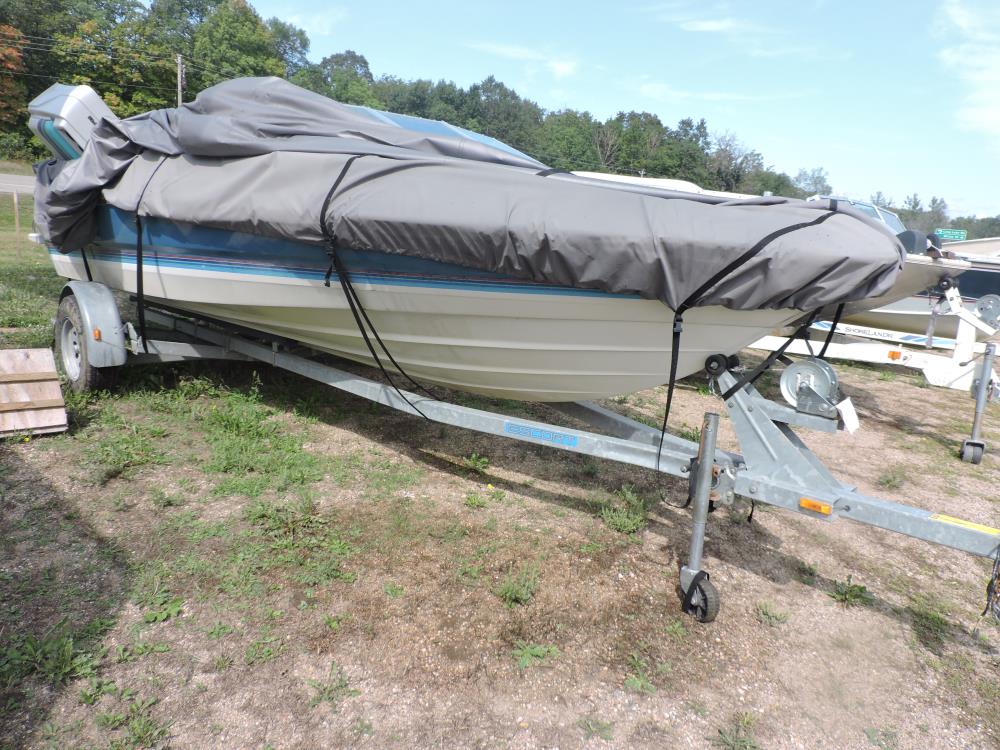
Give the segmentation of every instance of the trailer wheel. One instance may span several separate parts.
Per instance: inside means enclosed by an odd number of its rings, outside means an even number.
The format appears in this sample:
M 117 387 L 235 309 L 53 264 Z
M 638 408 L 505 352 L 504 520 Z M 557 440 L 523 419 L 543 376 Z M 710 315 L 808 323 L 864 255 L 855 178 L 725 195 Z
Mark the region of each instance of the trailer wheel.
M 960 450 L 960 457 L 963 461 L 977 465 L 981 463 L 984 453 L 985 446 L 982 443 L 965 440 Z
M 117 378 L 118 367 L 97 368 L 90 365 L 88 354 L 88 335 L 82 323 L 82 318 L 76 297 L 70 293 L 61 300 L 58 308 L 54 327 L 55 341 L 55 357 L 58 369 L 72 390 L 79 393 L 110 388 Z
M 709 623 L 715 620 L 720 610 L 721 604 L 721 598 L 717 590 L 710 580 L 706 578 L 697 583 L 694 599 L 692 603 L 690 613 L 698 622 Z

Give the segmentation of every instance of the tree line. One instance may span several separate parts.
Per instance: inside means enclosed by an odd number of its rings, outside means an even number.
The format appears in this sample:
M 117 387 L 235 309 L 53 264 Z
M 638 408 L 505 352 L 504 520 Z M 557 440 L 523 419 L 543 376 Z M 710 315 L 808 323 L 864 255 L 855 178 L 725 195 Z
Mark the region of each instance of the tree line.
M 546 110 L 491 76 L 466 88 L 449 81 L 406 80 L 390 75 L 375 77 L 365 56 L 349 49 L 311 62 L 308 32 L 278 18 L 263 19 L 246 0 L 152 0 L 147 6 L 137 0 L 0 0 L 0 158 L 33 158 L 45 156 L 41 145 L 30 140 L 24 127 L 26 102 L 55 82 L 92 85 L 120 117 L 177 104 L 177 55 L 185 62 L 181 93 L 188 102 L 202 89 L 233 77 L 275 75 L 334 99 L 447 122 L 497 138 L 555 168 L 686 179 L 708 189 L 755 194 L 769 193 L 794 197 L 833 193 L 823 168 L 802 169 L 793 177 L 768 166 L 760 153 L 742 144 L 734 134 L 710 132 L 705 119 L 684 118 L 671 126 L 654 113 L 629 111 L 604 120 L 574 109 Z M 1000 219 L 948 218 L 945 200 L 934 197 L 926 208 L 914 194 L 896 211 L 911 228 L 962 226 L 974 236 L 1000 235 Z M 885 206 L 892 203 L 879 193 L 871 199 Z

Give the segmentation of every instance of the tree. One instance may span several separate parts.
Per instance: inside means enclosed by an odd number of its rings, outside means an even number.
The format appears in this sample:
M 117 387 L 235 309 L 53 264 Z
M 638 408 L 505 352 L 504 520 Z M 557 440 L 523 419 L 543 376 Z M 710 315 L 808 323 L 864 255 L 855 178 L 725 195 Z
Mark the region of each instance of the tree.
M 592 170 L 599 165 L 599 157 L 595 144 L 595 136 L 598 125 L 588 112 L 578 112 L 573 109 L 549 113 L 545 116 L 538 134 L 538 156 L 540 160 L 553 167 L 570 170 Z
M 25 38 L 17 29 L 8 25 L 0 25 L 0 131 L 9 131 L 23 125 L 27 91 L 20 74 L 24 72 L 23 52 L 25 45 Z
M 307 55 L 310 47 L 310 42 L 306 31 L 291 24 L 276 18 L 271 18 L 265 23 L 271 35 L 277 56 L 285 63 L 285 77 L 290 78 L 300 70 L 310 65 Z
M 735 192 L 749 175 L 764 170 L 762 155 L 747 148 L 730 132 L 715 135 L 715 147 L 709 158 L 709 166 L 716 179 L 718 187 L 727 192 Z
M 230 78 L 245 76 L 282 76 L 285 72 L 285 64 L 278 55 L 271 34 L 255 10 L 243 0 L 226 0 L 213 9 L 205 19 L 195 28 L 193 49 L 194 57 L 205 69 L 198 77 L 201 86 L 208 86 Z
M 807 197 L 804 192 L 797 188 L 790 176 L 785 173 L 775 172 L 772 167 L 753 171 L 745 177 L 738 187 L 739 192 L 762 196 L 765 192 L 775 196 L 798 198 Z
M 893 204 L 893 200 L 890 198 L 885 196 L 881 191 L 878 191 L 870 196 L 870 202 L 877 206 L 887 208 L 892 208 Z
M 302 68 L 291 79 L 294 83 L 344 103 L 376 107 L 384 106 L 373 90 L 372 77 L 368 63 L 365 57 L 351 50 L 327 56 L 320 63 Z
M 594 129 L 594 146 L 598 157 L 598 161 L 602 169 L 614 171 L 616 168 L 622 133 L 621 123 L 617 121 L 608 121 Z
M 514 91 L 491 76 L 483 81 L 470 87 L 466 100 L 465 122 L 469 128 L 498 139 L 522 151 L 530 153 L 536 150 L 538 133 L 542 120 L 542 110 L 536 103 L 523 99 Z
M 794 180 L 794 185 L 808 196 L 815 195 L 832 195 L 833 189 L 828 180 L 828 175 L 824 169 L 820 168 L 815 168 L 810 170 L 800 169 Z

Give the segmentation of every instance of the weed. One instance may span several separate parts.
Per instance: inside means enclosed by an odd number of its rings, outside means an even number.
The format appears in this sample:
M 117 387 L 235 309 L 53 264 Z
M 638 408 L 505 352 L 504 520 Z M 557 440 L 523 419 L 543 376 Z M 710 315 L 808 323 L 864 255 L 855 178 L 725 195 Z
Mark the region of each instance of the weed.
M 162 489 L 154 488 L 150 493 L 150 499 L 154 506 L 161 509 L 183 505 L 185 499 L 181 496 L 176 494 L 167 494 Z
M 143 700 L 134 700 L 129 706 L 128 722 L 125 726 L 126 732 L 125 739 L 133 748 L 142 748 L 155 747 L 168 736 L 169 725 L 162 725 L 155 721 L 149 714 L 149 710 L 157 701 L 153 698 Z
M 403 596 L 404 592 L 404 587 L 393 582 L 387 582 L 383 587 L 385 594 L 392 599 L 397 599 Z
M 345 622 L 351 618 L 351 614 L 345 614 L 343 615 L 324 615 L 322 619 L 324 624 L 328 628 L 333 632 L 337 632 L 341 629 Z
M 230 655 L 223 654 L 214 658 L 212 664 L 215 671 L 222 672 L 234 664 L 234 658 Z
M 800 581 L 805 584 L 810 586 L 815 585 L 818 573 L 817 565 L 800 561 L 796 568 L 796 574 Z
M 375 499 L 379 499 L 393 495 L 400 490 L 417 484 L 423 476 L 423 472 L 419 467 L 386 458 L 374 460 L 364 468 L 365 495 Z
M 769 602 L 764 601 L 756 604 L 756 616 L 759 622 L 770 627 L 777 627 L 787 622 L 789 615 L 787 612 L 780 610 Z
M 457 575 L 460 581 L 466 584 L 474 584 L 478 582 L 484 570 L 484 566 L 480 563 L 470 561 L 462 564 L 459 568 Z
M 506 498 L 506 494 L 502 489 L 494 487 L 494 484 L 487 484 L 487 495 L 489 500 L 495 503 L 503 502 Z
M 95 724 L 100 728 L 112 730 L 117 729 L 124 725 L 127 721 L 127 717 L 124 713 L 116 712 L 100 712 L 95 717 Z
M 648 663 L 639 653 L 633 653 L 628 656 L 629 667 L 631 672 L 626 678 L 624 682 L 624 687 L 632 692 L 651 694 L 656 692 L 656 688 L 648 678 Z
M 834 581 L 834 590 L 827 593 L 830 597 L 846 606 L 871 605 L 874 601 L 874 597 L 865 585 L 853 583 L 852 575 L 848 575 L 846 582 Z
M 879 373 L 878 378 L 880 381 L 891 382 L 896 379 L 896 374 L 889 370 L 884 370 Z
M 141 641 L 137 641 L 132 647 L 118 646 L 116 650 L 115 659 L 117 663 L 126 663 L 131 662 L 143 656 L 154 653 L 165 653 L 170 651 L 169 645 L 161 642 L 153 643 Z
M 898 735 L 896 731 L 892 729 L 865 728 L 864 733 L 870 745 L 881 750 L 895 750 L 898 746 Z
M 606 741 L 611 741 L 613 737 L 613 732 L 614 724 L 611 722 L 606 722 L 592 716 L 586 716 L 578 720 L 577 724 L 583 731 L 586 740 L 596 737 Z
M 86 705 L 93 705 L 97 703 L 103 695 L 114 695 L 118 690 L 117 685 L 112 681 L 96 677 L 91 677 L 88 681 L 87 686 L 80 691 L 79 696 L 80 703 Z
M 516 641 L 515 648 L 512 652 L 513 658 L 517 661 L 518 667 L 522 671 L 531 666 L 544 663 L 546 659 L 556 657 L 560 654 L 558 648 L 550 645 L 530 644 L 523 641 Z
M 338 710 L 340 702 L 345 698 L 359 695 L 360 691 L 350 688 L 348 680 L 335 661 L 331 666 L 329 678 L 325 681 L 319 680 L 307 680 L 308 684 L 316 691 L 316 695 L 309 701 L 309 706 L 313 708 L 323 703 L 329 703 L 334 713 Z
M 481 509 L 487 507 L 487 500 L 478 494 L 473 492 L 471 492 L 466 495 L 464 502 L 465 506 L 472 509 Z
M 356 737 L 373 736 L 375 732 L 371 721 L 360 718 L 352 725 L 352 731 Z
M 684 638 L 688 633 L 688 629 L 682 620 L 678 619 L 673 619 L 664 629 L 666 634 L 678 640 Z
M 676 430 L 675 433 L 680 438 L 693 442 L 700 442 L 700 430 L 690 426 L 683 422 Z
M 461 462 L 463 467 L 473 473 L 478 474 L 485 474 L 489 466 L 489 459 L 474 452 L 468 456 L 462 458 Z
M 505 605 L 511 608 L 517 605 L 525 605 L 531 600 L 538 585 L 539 579 L 539 568 L 537 563 L 525 564 L 517 571 L 510 571 L 495 590 L 496 594 Z
M 65 618 L 39 638 L 30 635 L 22 639 L 15 640 L 0 651 L 0 684 L 10 685 L 32 674 L 39 674 L 53 684 L 59 684 L 74 678 L 94 676 L 103 654 L 91 651 L 85 644 L 90 639 L 85 632 L 78 637 L 67 631 Z
M 217 622 L 206 631 L 207 637 L 214 639 L 220 639 L 234 632 L 233 628 L 226 624 L 221 622 Z
M 265 628 L 261 630 L 260 637 L 249 645 L 245 652 L 244 659 L 245 664 L 249 666 L 268 662 L 277 657 L 282 649 L 282 645 L 278 637 L 270 634 L 269 630 Z
M 592 541 L 581 544 L 577 550 L 582 554 L 587 555 L 591 555 L 599 553 L 603 550 L 605 545 L 599 542 Z
M 142 615 L 145 623 L 160 623 L 177 616 L 182 612 L 184 600 L 179 597 L 174 597 L 166 589 L 155 593 L 148 597 L 144 603 L 149 609 Z
M 761 746 L 757 742 L 753 733 L 753 727 L 756 721 L 755 717 L 750 712 L 741 712 L 736 715 L 731 723 L 726 727 L 719 729 L 717 736 L 709 738 L 711 743 L 715 746 L 727 750 L 761 750 Z
M 588 456 L 583 458 L 580 470 L 584 477 L 591 479 L 597 478 L 600 472 L 600 465 L 592 458 Z
M 888 468 L 880 474 L 877 480 L 878 485 L 887 489 L 897 489 L 902 486 L 906 478 L 907 471 L 905 466 L 897 465 Z
M 647 510 L 644 500 L 637 495 L 631 486 L 625 485 L 615 493 L 616 499 L 605 503 L 601 508 L 600 514 L 602 519 L 609 528 L 624 534 L 633 534 L 645 527 Z

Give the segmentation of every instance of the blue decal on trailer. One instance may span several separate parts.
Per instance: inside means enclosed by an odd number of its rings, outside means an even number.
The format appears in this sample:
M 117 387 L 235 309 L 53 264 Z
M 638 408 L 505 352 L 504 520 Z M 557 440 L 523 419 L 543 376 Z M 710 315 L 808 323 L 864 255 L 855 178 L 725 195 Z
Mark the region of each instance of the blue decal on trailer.
M 515 436 L 548 442 L 569 447 L 575 447 L 579 441 L 576 435 L 520 424 L 510 422 L 506 422 L 504 426 L 504 432 Z

